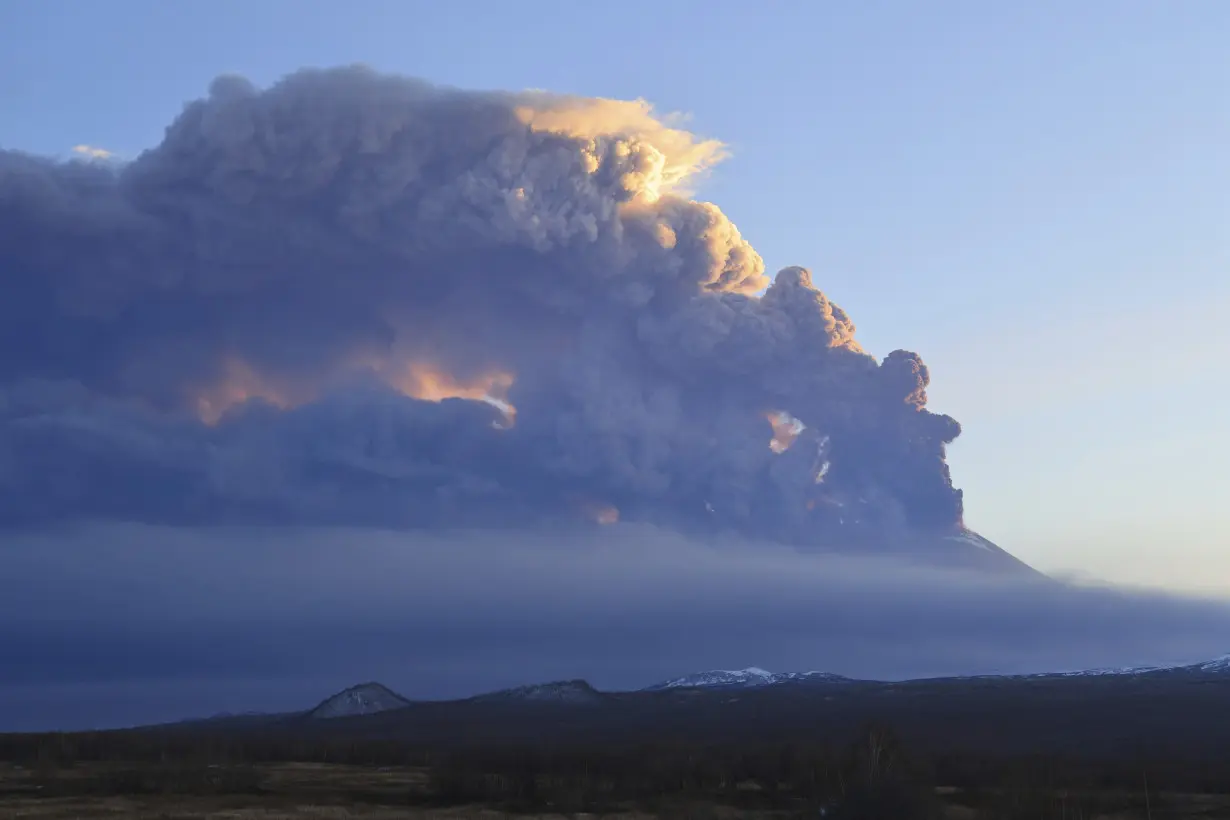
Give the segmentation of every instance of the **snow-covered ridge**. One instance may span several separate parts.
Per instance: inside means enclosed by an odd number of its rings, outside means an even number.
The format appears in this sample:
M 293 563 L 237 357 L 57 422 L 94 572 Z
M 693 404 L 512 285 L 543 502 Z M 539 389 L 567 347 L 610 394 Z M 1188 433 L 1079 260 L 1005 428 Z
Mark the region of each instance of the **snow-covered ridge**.
M 754 666 L 740 670 L 712 670 L 663 681 L 645 688 L 645 691 L 651 691 L 681 688 L 720 687 L 733 688 L 748 688 L 765 686 L 794 681 L 822 682 L 827 681 L 837 682 L 849 679 L 823 671 L 774 673 Z
M 755 688 L 789 682 L 841 683 L 855 681 L 836 674 L 821 672 L 790 672 L 774 673 L 754 666 L 740 670 L 712 670 L 663 681 L 645 688 L 643 692 L 683 688 L 725 688 L 740 689 Z M 1158 673 L 1230 673 L 1230 654 L 1204 662 L 1166 666 L 1137 666 L 1068 671 L 1018 674 L 996 674 L 955 676 L 951 679 L 978 680 L 1034 680 L 1083 677 L 1127 676 Z
M 478 696 L 480 700 L 526 701 L 566 703 L 593 703 L 603 700 L 604 696 L 586 681 L 577 679 L 525 685 Z
M 1230 673 L 1230 655 L 1225 655 L 1215 659 L 1194 665 L 1190 668 L 1204 672 L 1221 672 Z
M 1044 678 L 1070 677 L 1125 676 L 1169 672 L 1190 672 L 1223 673 L 1230 672 L 1230 655 L 1225 655 L 1208 661 L 1190 664 L 1118 667 L 1012 676 L 1013 677 Z
M 984 551 L 993 553 L 1003 551 L 987 539 L 970 530 L 962 530 L 960 533 L 952 535 L 946 536 L 948 540 L 961 542 L 972 546 Z
M 328 698 L 308 713 L 308 717 L 314 719 L 327 719 L 380 713 L 406 707 L 411 702 L 381 684 L 372 682 L 351 687 Z

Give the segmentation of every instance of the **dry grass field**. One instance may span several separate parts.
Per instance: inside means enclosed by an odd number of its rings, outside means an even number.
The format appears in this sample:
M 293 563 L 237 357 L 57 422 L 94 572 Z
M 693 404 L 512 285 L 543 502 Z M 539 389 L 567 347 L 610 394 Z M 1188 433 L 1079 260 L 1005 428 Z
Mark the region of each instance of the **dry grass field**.
M 80 817 L 149 820 L 347 820 L 354 817 L 369 820 L 409 820 L 518 817 L 522 820 L 605 818 L 612 820 L 691 819 L 724 820 L 817 817 L 815 809 L 775 810 L 721 805 L 700 799 L 670 802 L 647 810 L 619 806 L 602 813 L 568 813 L 514 812 L 476 805 L 441 807 L 422 805 L 429 788 L 429 773 L 419 768 L 294 763 L 233 767 L 211 766 L 195 767 L 84 763 L 65 768 L 31 768 L 5 764 L 0 773 L 0 820 L 75 820 Z M 1157 794 L 1142 804 L 1142 795 L 1099 794 L 1094 802 L 1107 808 L 1089 811 L 1090 795 L 1074 795 L 1059 808 L 1028 805 L 1028 799 L 1012 800 L 1002 795 L 995 810 L 969 804 L 984 800 L 954 789 L 938 789 L 942 816 L 948 820 L 980 820 L 986 818 L 1066 817 L 1075 820 L 1164 820 L 1168 818 L 1230 818 L 1230 796 Z
M 756 817 L 793 817 L 798 813 L 743 811 L 728 807 L 705 805 L 675 805 L 653 814 L 633 809 L 595 814 L 514 813 L 481 806 L 426 807 L 411 805 L 413 797 L 426 793 L 428 777 L 423 769 L 404 767 L 369 767 L 328 764 L 289 763 L 244 767 L 239 779 L 219 775 L 214 789 L 195 788 L 192 794 L 161 791 L 159 781 L 167 770 L 148 767 L 149 779 L 142 783 L 135 780 L 141 769 L 130 764 L 78 764 L 70 768 L 40 770 L 6 764 L 0 775 L 0 820 L 75 820 L 79 818 L 106 818 L 144 820 L 349 820 L 356 817 L 366 820 L 459 820 L 516 817 L 527 820 L 603 817 L 612 820 L 648 820 L 659 817 L 728 820 Z M 206 766 L 201 785 L 209 786 L 209 772 L 228 772 L 222 767 Z M 145 792 L 136 794 L 99 794 L 127 788 Z M 226 793 L 231 790 L 248 790 L 252 793 Z M 189 771 L 195 782 L 198 771 Z

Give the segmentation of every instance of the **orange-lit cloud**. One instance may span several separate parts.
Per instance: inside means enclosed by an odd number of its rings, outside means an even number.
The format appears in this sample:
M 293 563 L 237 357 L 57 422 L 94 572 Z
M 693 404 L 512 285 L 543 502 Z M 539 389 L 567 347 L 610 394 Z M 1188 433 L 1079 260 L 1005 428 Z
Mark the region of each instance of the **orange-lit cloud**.
M 396 388 L 407 395 L 421 400 L 438 401 L 448 398 L 461 398 L 477 400 L 504 398 L 513 382 L 512 374 L 497 371 L 482 375 L 468 381 L 460 380 L 442 369 L 430 364 L 417 363 L 409 365 L 393 383 Z
M 105 149 L 85 144 L 80 144 L 73 147 L 72 152 L 79 156 L 95 160 L 105 160 L 113 158 L 113 153 Z
M 259 398 L 281 408 L 289 407 L 294 403 L 286 393 L 272 385 L 241 359 L 228 357 L 223 366 L 223 377 L 221 381 L 197 392 L 194 397 L 194 408 L 198 417 L 207 424 L 215 425 L 227 410 L 250 399 Z
M 393 375 L 386 375 L 389 384 L 404 394 L 417 399 L 436 402 L 449 398 L 459 398 L 486 401 L 497 407 L 504 413 L 507 422 L 500 426 L 510 427 L 515 422 L 516 410 L 507 400 L 508 391 L 515 379 L 511 373 L 500 371 L 492 371 L 467 380 L 459 379 L 441 368 L 427 363 L 412 363 Z
M 581 504 L 582 511 L 589 519 L 598 524 L 603 526 L 617 523 L 620 519 L 620 513 L 617 507 L 610 504 L 599 502 L 590 502 L 588 501 Z
M 391 387 L 408 396 L 420 400 L 438 402 L 448 398 L 458 398 L 486 401 L 500 409 L 506 418 L 500 427 L 511 427 L 515 419 L 515 408 L 507 402 L 507 394 L 514 380 L 512 374 L 500 371 L 492 371 L 470 379 L 461 379 L 432 364 L 418 363 L 395 367 L 388 364 L 365 360 L 351 363 L 344 371 L 367 370 L 374 373 Z M 300 405 L 318 397 L 320 390 L 312 387 L 291 388 L 274 384 L 241 358 L 231 356 L 222 364 L 222 376 L 216 383 L 195 389 L 190 396 L 190 403 L 199 419 L 208 424 L 215 425 L 229 409 L 250 399 L 258 398 L 284 409 Z
M 719 141 L 699 138 L 682 128 L 671 127 L 683 124 L 679 115 L 658 115 L 647 101 L 573 97 L 529 91 L 521 94 L 525 103 L 514 109 L 514 114 L 533 130 L 560 134 L 591 141 L 584 155 L 585 168 L 590 174 L 597 170 L 606 151 L 611 149 L 623 161 L 637 155 L 638 160 L 629 164 L 636 168 L 624 180 L 635 199 L 652 202 L 669 193 L 686 194 L 688 180 L 726 157 L 726 149 Z
M 772 433 L 769 444 L 774 453 L 782 453 L 790 448 L 804 428 L 801 422 L 786 413 L 778 411 L 766 413 L 765 416 L 772 428 Z

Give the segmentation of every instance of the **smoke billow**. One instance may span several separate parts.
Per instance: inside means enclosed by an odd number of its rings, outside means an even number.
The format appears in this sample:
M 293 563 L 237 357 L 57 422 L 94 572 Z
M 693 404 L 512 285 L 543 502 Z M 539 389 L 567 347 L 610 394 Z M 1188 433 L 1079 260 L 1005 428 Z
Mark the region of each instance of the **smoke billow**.
M 890 531 L 957 532 L 963 500 L 950 481 L 944 449 L 961 431 L 955 420 L 926 410 L 927 368 L 916 354 L 897 350 L 879 362 L 859 348 L 850 318 L 819 291 L 804 268 L 787 268 L 769 282 L 761 259 L 716 206 L 689 198 L 686 184 L 722 157 L 722 149 L 658 117 L 643 103 L 528 93 L 462 92 L 357 68 L 301 71 L 262 91 L 237 77 L 221 77 L 168 127 L 161 143 L 128 163 L 80 159 L 65 163 L 0 151 L 0 518 L 9 524 L 96 517 L 168 521 L 294 521 L 419 526 L 541 524 L 601 510 L 686 530 L 727 530 L 804 545 L 856 540 Z

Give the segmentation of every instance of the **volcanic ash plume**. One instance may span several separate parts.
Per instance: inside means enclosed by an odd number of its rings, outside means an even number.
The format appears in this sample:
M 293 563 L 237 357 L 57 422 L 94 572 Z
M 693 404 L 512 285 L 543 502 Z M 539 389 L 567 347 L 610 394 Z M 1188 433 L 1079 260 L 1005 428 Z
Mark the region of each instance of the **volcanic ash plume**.
M 945 445 L 960 433 L 955 420 L 926 410 L 927 368 L 916 354 L 896 350 L 879 363 L 858 346 L 850 318 L 819 291 L 805 268 L 784 269 L 770 283 L 760 258 L 716 206 L 689 198 L 686 185 L 722 157 L 722 149 L 659 118 L 643 103 L 525 93 L 464 92 L 358 68 L 301 71 L 262 91 L 237 77 L 221 77 L 170 124 L 161 143 L 129 163 L 79 159 L 64 163 L 13 152 L 0 154 L 0 516 L 11 524 L 82 516 L 175 521 L 290 521 L 422 526 L 539 524 L 553 519 L 646 521 L 693 531 L 730 531 L 799 544 L 843 543 L 897 530 L 958 531 L 963 505 L 945 464 Z

